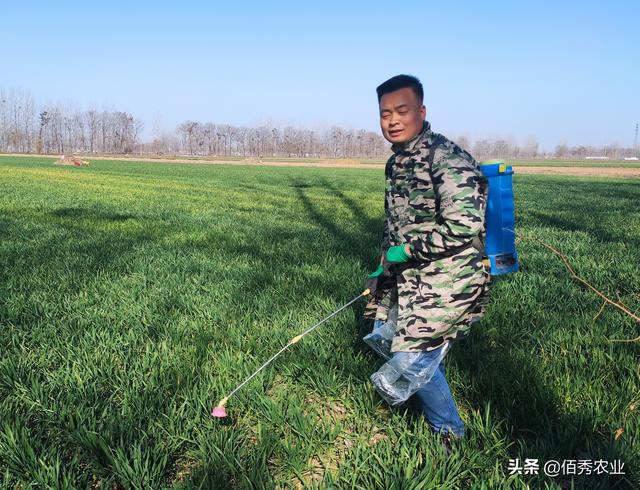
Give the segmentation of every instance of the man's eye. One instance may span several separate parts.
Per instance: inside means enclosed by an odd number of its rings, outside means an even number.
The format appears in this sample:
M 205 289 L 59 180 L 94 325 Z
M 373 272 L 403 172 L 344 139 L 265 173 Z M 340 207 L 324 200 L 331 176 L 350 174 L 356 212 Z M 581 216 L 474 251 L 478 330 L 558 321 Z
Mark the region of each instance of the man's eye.
M 390 114 L 388 113 L 385 113 L 381 114 L 381 117 L 384 119 L 386 119 L 390 117 Z
M 400 116 L 401 115 L 404 115 L 408 113 L 408 111 L 399 111 Z

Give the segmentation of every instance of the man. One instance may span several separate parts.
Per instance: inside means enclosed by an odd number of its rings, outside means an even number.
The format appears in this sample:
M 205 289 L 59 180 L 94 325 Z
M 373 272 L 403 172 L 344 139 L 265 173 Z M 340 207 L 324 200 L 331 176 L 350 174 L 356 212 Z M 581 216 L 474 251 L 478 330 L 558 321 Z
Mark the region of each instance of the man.
M 375 319 L 377 328 L 397 311 L 397 322 L 391 348 L 392 355 L 396 357 L 405 352 L 420 352 L 437 360 L 432 379 L 416 392 L 423 412 L 435 432 L 442 434 L 448 448 L 450 438 L 464 436 L 464 424 L 460 418 L 446 380 L 442 359 L 452 341 L 464 338 L 473 322 L 480 318 L 485 303 L 489 276 L 483 267 L 481 254 L 487 184 L 472 156 L 442 135 L 432 132 L 426 117 L 422 85 L 416 77 L 399 75 L 386 81 L 377 88 L 382 134 L 392 145 L 393 154 L 386 164 L 385 219 L 380 267 L 368 277 L 367 284 L 373 292 L 364 317 Z

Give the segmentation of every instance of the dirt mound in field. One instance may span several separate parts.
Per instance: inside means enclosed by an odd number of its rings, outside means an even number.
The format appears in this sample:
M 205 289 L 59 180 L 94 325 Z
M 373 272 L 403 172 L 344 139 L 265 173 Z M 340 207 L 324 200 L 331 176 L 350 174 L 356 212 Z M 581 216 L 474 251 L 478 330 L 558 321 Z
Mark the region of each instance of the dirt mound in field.
M 89 165 L 89 162 L 73 155 L 62 155 L 58 160 L 53 163 L 59 165 L 80 166 L 85 165 Z

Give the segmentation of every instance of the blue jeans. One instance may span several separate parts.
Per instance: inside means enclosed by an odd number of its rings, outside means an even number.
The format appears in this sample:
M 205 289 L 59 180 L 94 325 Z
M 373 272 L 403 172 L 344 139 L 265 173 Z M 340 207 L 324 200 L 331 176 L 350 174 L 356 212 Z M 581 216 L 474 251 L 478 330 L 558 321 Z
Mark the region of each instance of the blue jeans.
M 449 433 L 459 437 L 464 437 L 464 424 L 459 415 L 445 376 L 444 359 L 443 359 L 434 374 L 431 380 L 415 393 L 415 397 L 419 400 L 422 413 L 427 419 L 433 431 L 444 434 Z
M 434 365 L 434 373 L 431 379 L 414 394 L 419 402 L 420 408 L 422 413 L 426 418 L 430 426 L 434 432 L 444 434 L 450 433 L 459 437 L 464 437 L 464 424 L 459 415 L 445 376 L 444 356 L 436 368 Z M 427 366 L 432 359 L 436 360 L 441 353 L 442 347 L 433 351 L 429 352 L 429 355 L 422 358 L 420 364 Z M 380 328 L 385 322 L 378 320 L 375 323 L 374 328 Z M 395 356 L 390 351 L 388 355 Z

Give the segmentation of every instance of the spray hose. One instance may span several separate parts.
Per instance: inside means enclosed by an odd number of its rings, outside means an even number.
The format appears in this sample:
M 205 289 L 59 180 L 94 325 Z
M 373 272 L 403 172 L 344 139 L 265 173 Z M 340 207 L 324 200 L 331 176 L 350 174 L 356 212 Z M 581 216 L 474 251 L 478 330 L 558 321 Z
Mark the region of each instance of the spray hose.
M 537 238 L 525 235 L 517 234 L 518 238 L 528 240 L 536 241 L 552 252 L 560 258 L 573 279 L 586 287 L 604 299 L 604 303 L 594 318 L 594 320 L 600 315 L 607 303 L 612 305 L 631 317 L 638 322 L 640 322 L 640 317 L 629 310 L 625 305 L 620 302 L 616 302 L 612 300 L 585 280 L 577 275 L 564 254 L 548 244 Z M 640 336 L 633 339 L 609 339 L 605 337 L 606 340 L 610 342 L 635 342 L 640 341 Z M 515 235 L 515 231 L 505 228 L 503 229 L 513 232 Z

